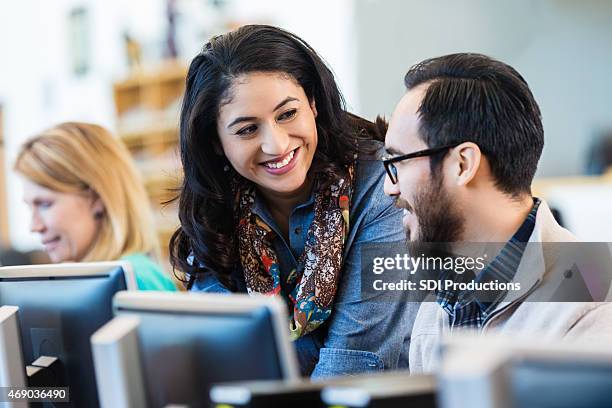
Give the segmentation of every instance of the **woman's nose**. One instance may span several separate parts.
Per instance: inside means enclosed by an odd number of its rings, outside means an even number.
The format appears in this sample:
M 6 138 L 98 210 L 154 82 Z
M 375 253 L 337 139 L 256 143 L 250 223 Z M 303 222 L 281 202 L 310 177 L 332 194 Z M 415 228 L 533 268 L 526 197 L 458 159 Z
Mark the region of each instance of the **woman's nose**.
M 289 146 L 289 135 L 283 128 L 279 126 L 272 125 L 268 126 L 264 132 L 261 148 L 264 153 L 270 155 L 281 155 L 287 153 Z
M 34 233 L 40 233 L 44 232 L 45 228 L 45 226 L 40 217 L 34 211 L 32 214 L 30 226 L 30 231 Z

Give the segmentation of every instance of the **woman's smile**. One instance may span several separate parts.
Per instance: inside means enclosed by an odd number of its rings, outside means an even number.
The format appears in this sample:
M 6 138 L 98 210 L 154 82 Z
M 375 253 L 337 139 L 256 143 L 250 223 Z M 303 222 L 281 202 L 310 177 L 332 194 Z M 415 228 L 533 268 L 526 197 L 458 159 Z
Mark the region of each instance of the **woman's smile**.
M 268 173 L 274 175 L 282 175 L 287 173 L 293 169 L 299 159 L 299 154 L 300 148 L 298 147 L 278 159 L 274 160 L 270 160 L 265 162 L 261 164 Z

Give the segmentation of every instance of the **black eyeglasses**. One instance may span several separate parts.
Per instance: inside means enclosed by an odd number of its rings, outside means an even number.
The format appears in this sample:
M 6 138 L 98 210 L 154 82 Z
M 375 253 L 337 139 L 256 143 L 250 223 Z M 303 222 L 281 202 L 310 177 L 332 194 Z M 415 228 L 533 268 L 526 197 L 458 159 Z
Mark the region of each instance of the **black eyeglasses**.
M 383 164 L 386 171 L 390 179 L 393 184 L 397 184 L 398 180 L 397 169 L 394 163 L 410 159 L 429 156 L 439 153 L 457 146 L 464 142 L 459 142 L 461 143 L 457 143 L 443 146 L 419 151 L 411 153 L 393 157 L 388 158 L 383 160 Z

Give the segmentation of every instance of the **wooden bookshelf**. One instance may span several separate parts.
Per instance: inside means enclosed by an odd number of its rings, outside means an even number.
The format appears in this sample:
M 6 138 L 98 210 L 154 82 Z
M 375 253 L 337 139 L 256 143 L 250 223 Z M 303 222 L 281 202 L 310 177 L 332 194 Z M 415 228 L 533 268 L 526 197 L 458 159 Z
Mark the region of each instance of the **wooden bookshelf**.
M 117 132 L 132 154 L 142 177 L 155 213 L 157 230 L 162 251 L 162 261 L 168 268 L 168 245 L 170 236 L 179 224 L 176 204 L 166 205 L 162 204 L 172 198 L 182 179 L 178 149 L 178 126 L 181 99 L 184 93 L 187 69 L 184 64 L 174 61 L 168 61 L 156 67 L 145 67 L 132 72 L 128 77 L 115 83 L 113 87 L 117 118 Z

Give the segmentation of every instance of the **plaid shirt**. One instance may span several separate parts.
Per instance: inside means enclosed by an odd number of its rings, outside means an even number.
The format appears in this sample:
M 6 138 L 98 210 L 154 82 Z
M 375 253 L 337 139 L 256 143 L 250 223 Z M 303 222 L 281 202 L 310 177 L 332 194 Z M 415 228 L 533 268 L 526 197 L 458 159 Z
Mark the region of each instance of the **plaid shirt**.
M 510 240 L 504 246 L 498 255 L 481 272 L 477 277 L 472 270 L 459 275 L 451 271 L 445 272 L 441 279 L 452 279 L 456 281 L 469 282 L 473 280 L 478 283 L 493 282 L 497 280 L 500 283 L 510 283 L 513 279 L 520 262 L 528 241 L 534 229 L 537 210 L 541 202 L 538 198 L 534 198 L 534 205 L 524 222 Z M 477 291 L 452 291 L 438 290 L 437 295 L 437 302 L 448 312 L 451 329 L 459 327 L 464 328 L 481 328 L 488 317 L 505 295 L 506 291 L 489 292 L 486 297 L 494 300 L 488 303 L 479 298 Z

